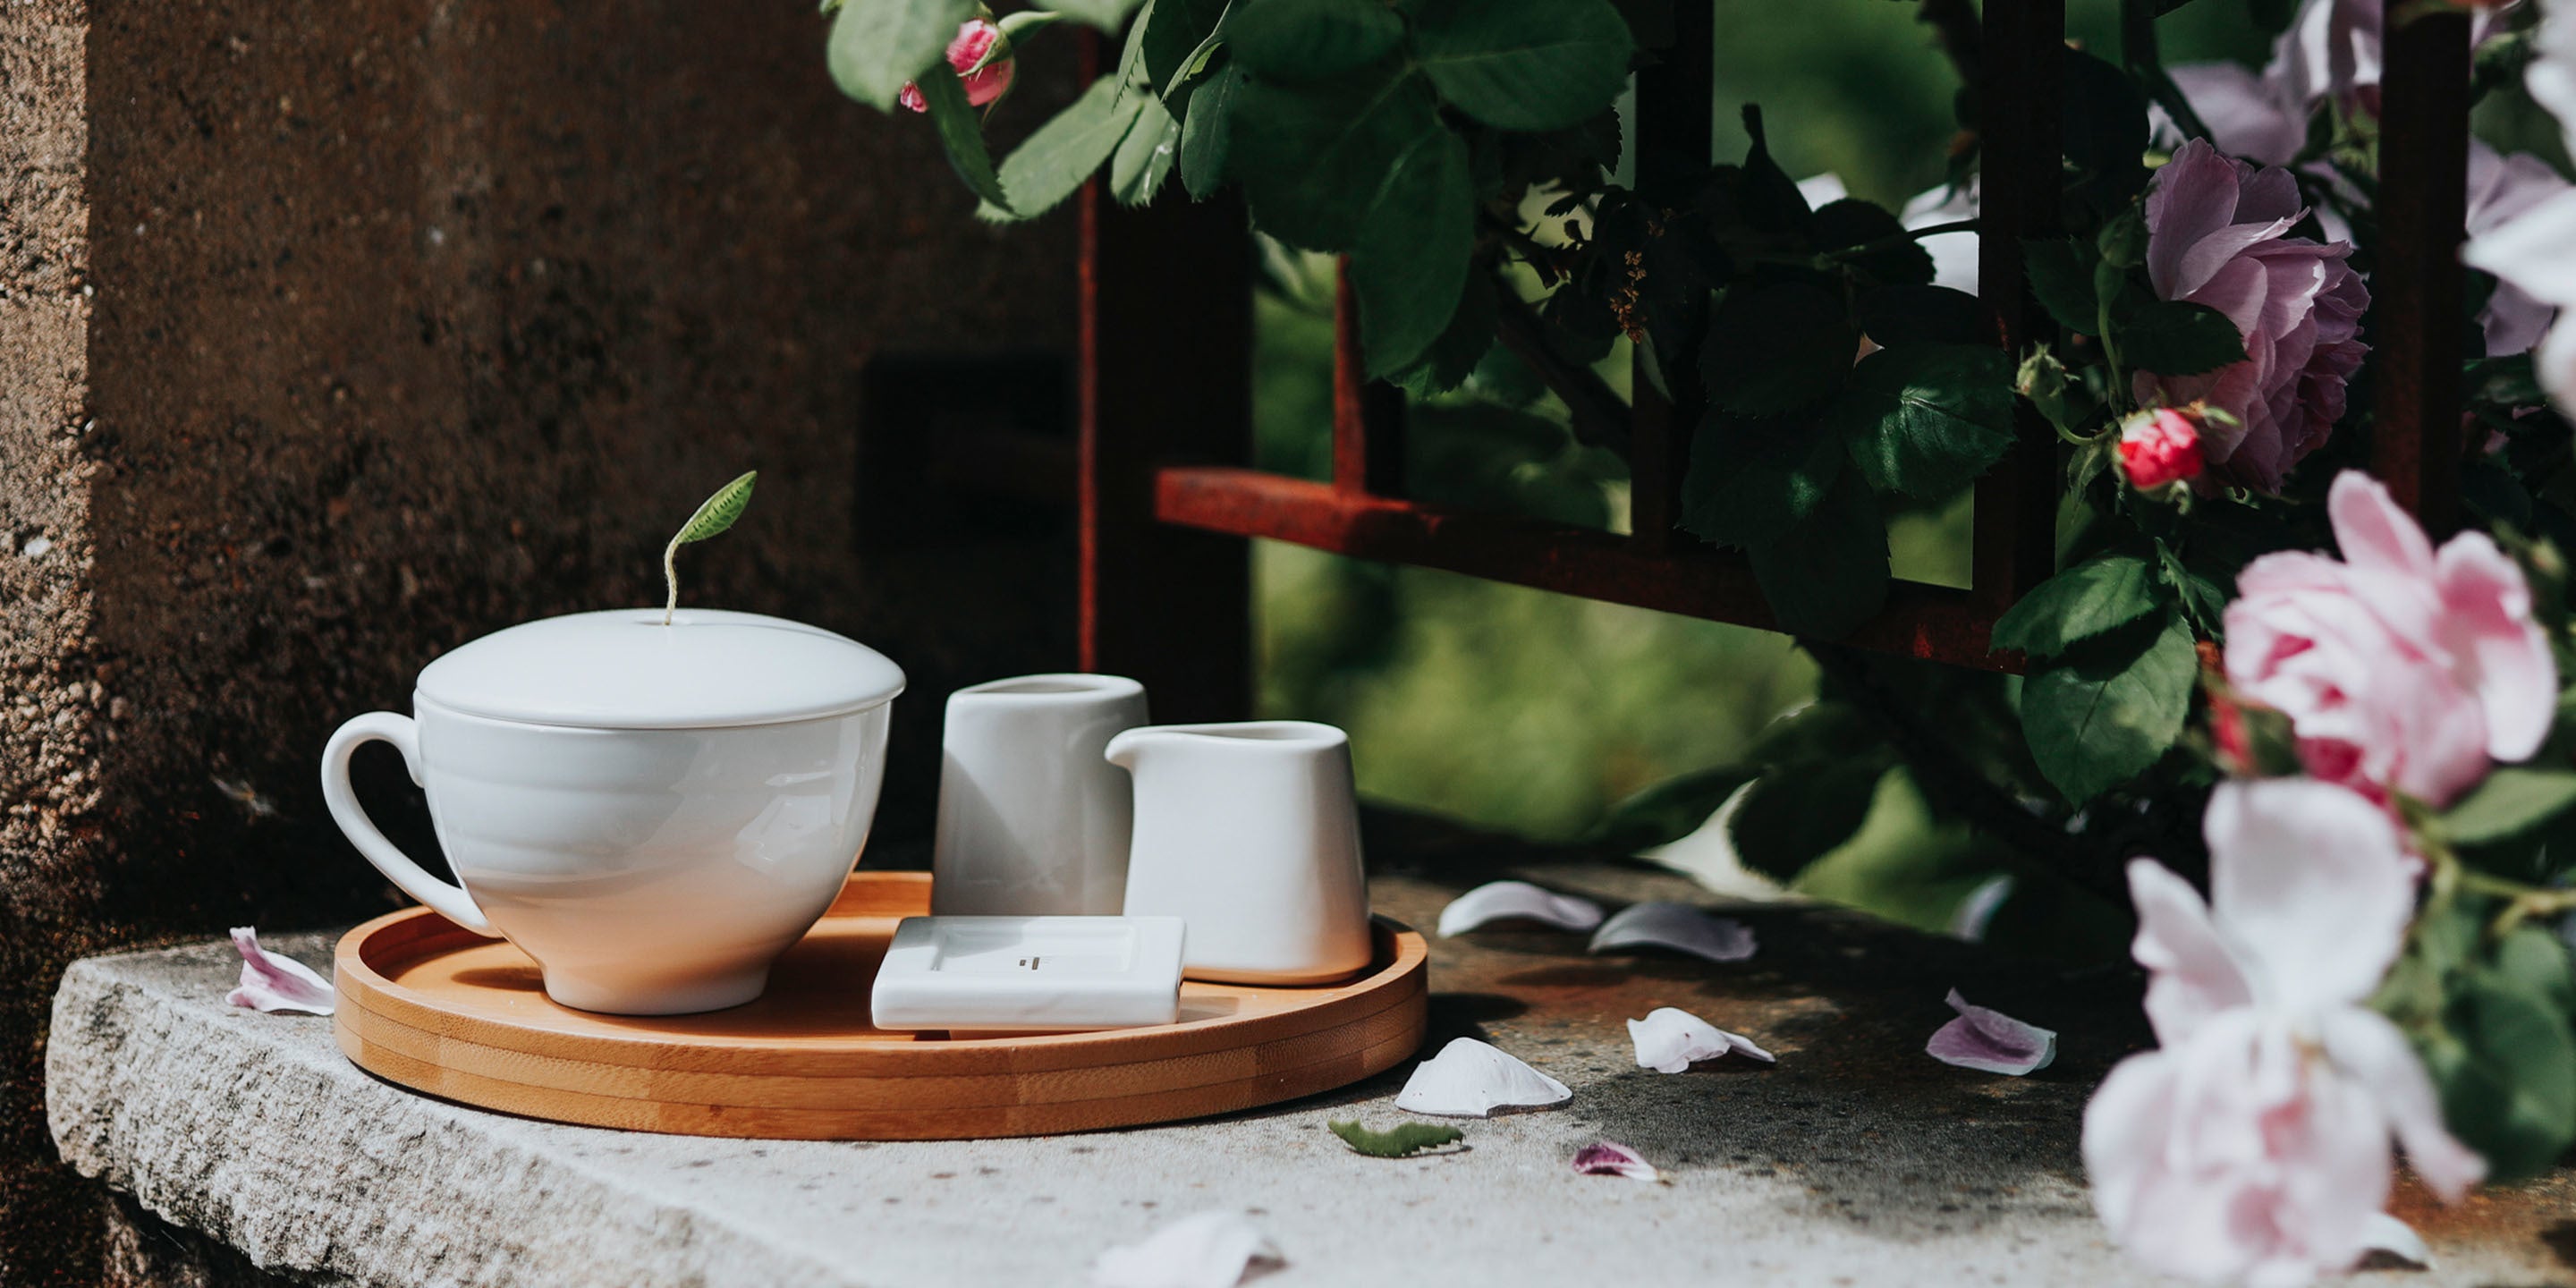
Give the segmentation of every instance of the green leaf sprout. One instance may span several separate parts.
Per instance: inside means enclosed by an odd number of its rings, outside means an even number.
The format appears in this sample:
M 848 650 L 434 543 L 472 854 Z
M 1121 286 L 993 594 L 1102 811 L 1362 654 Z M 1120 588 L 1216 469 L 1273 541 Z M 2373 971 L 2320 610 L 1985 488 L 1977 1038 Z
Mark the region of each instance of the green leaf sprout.
M 1463 1139 L 1463 1133 L 1457 1128 L 1409 1121 L 1383 1133 L 1367 1129 L 1356 1121 L 1335 1121 L 1327 1124 L 1330 1130 L 1356 1152 L 1372 1157 L 1399 1158 L 1430 1148 L 1452 1144 Z
M 743 473 L 706 498 L 666 546 L 663 562 L 668 590 L 664 625 L 671 625 L 679 594 L 675 560 L 677 552 L 682 545 L 712 538 L 728 530 L 746 510 L 751 498 L 757 474 L 757 470 Z

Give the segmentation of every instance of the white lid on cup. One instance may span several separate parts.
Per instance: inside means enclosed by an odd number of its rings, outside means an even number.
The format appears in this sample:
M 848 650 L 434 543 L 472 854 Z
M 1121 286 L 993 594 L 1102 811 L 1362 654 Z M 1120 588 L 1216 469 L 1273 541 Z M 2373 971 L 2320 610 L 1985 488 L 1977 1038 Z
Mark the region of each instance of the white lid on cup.
M 665 627 L 661 608 L 600 611 L 540 619 L 480 637 L 429 663 L 417 678 L 417 696 L 454 711 L 498 720 L 592 728 L 709 728 L 774 724 L 851 713 L 886 703 L 902 692 L 906 678 L 895 664 L 871 648 L 833 632 L 780 618 L 710 609 L 680 609 Z

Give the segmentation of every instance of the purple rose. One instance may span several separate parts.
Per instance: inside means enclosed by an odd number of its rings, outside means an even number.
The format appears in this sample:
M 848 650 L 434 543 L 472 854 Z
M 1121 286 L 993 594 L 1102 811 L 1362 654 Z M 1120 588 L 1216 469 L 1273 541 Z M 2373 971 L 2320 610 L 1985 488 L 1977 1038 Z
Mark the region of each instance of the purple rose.
M 2219 153 L 2207 140 L 2186 143 L 2157 174 L 2147 201 L 2149 275 L 2159 298 L 2205 304 L 2233 320 L 2246 343 L 2246 360 L 2210 372 L 2173 377 L 2141 369 L 2133 375 L 2133 395 L 2148 405 L 2178 405 L 2198 401 L 2231 414 L 2238 423 L 2210 422 L 2201 446 L 2217 479 L 2275 492 L 2292 465 L 2325 441 L 2345 410 L 2345 386 L 2367 349 L 2356 337 L 2369 292 L 2347 261 L 2349 244 L 2324 244 L 2286 234 L 2305 213 L 2292 174 L 2276 167 L 2256 168 Z

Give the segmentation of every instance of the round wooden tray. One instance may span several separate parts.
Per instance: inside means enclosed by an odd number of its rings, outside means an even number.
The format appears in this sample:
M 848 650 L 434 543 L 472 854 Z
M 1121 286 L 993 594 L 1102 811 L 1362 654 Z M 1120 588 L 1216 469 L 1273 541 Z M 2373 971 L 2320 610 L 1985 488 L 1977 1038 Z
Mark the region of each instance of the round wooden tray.
M 1184 983 L 1178 1024 L 1098 1033 L 960 1038 L 875 1031 L 868 1022 L 873 975 L 898 919 L 928 912 L 926 873 L 856 873 L 824 919 L 777 963 L 767 994 L 746 1006 L 693 1016 L 621 1017 L 570 1010 L 544 996 L 535 963 L 511 944 L 470 934 L 425 908 L 410 908 L 361 925 L 342 938 L 335 954 L 337 1043 L 358 1067 L 410 1088 L 471 1105 L 544 1119 L 657 1132 L 750 1138 L 899 1140 L 1041 1135 L 1177 1120 L 1244 1109 L 1335 1089 L 1388 1068 L 1416 1053 L 1426 1031 L 1427 947 L 1421 934 L 1380 920 L 1373 966 L 1349 984 L 1300 988 Z

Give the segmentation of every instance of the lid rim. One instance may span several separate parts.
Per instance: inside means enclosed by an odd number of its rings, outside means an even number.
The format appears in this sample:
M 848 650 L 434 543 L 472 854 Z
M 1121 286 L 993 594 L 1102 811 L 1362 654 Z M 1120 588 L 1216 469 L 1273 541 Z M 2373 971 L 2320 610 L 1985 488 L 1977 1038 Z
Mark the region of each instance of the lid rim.
M 692 723 L 610 724 L 566 718 L 544 718 L 497 714 L 490 710 L 479 710 L 428 695 L 416 686 L 411 694 L 415 713 L 424 705 L 440 709 L 444 713 L 497 724 L 578 731 L 629 732 L 702 732 L 712 730 L 761 728 L 854 716 L 888 705 L 906 690 L 899 688 L 885 697 L 852 706 L 772 717 Z
M 660 608 L 640 607 L 566 614 L 519 623 L 476 638 L 424 664 L 411 686 L 415 703 L 427 702 L 443 712 L 514 725 L 610 730 L 694 730 L 765 727 L 858 714 L 890 703 L 909 687 L 901 668 L 872 648 L 843 635 L 789 619 L 711 609 L 683 610 L 674 624 L 664 627 Z

